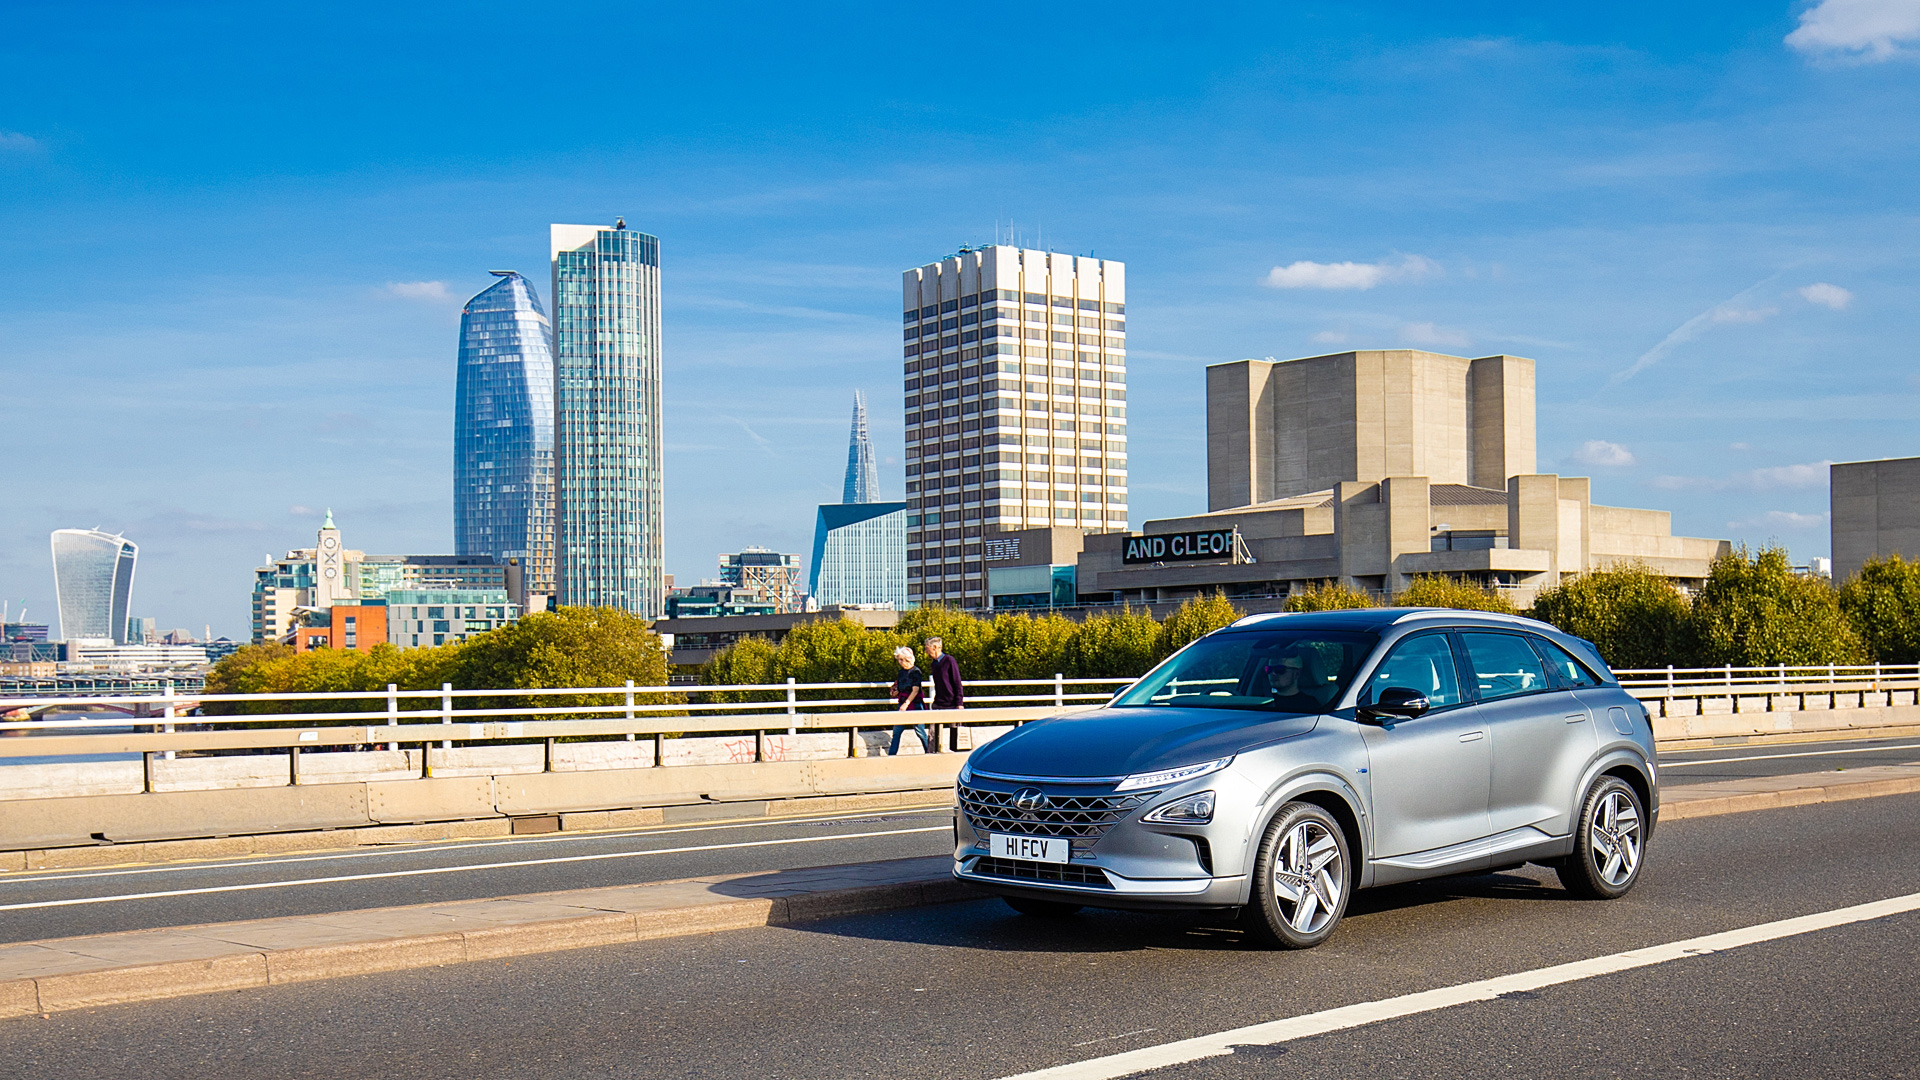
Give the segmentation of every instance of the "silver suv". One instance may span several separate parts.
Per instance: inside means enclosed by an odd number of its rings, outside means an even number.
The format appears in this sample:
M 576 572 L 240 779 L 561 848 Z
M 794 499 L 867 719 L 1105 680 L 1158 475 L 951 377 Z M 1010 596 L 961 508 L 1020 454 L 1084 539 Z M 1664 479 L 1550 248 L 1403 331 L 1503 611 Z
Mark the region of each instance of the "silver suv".
M 1029 723 L 975 751 L 959 776 L 954 875 L 997 893 L 1026 915 L 1065 915 L 1085 906 L 1126 909 L 1233 908 L 1253 938 L 1278 947 L 1309 948 L 1330 936 L 1355 889 L 1452 874 L 1489 872 L 1535 862 L 1553 867 L 1564 886 L 1583 898 L 1617 898 L 1636 883 L 1659 808 L 1651 717 L 1621 688 L 1592 644 L 1525 618 L 1438 609 L 1368 610 L 1252 616 L 1190 644 L 1099 709 Z

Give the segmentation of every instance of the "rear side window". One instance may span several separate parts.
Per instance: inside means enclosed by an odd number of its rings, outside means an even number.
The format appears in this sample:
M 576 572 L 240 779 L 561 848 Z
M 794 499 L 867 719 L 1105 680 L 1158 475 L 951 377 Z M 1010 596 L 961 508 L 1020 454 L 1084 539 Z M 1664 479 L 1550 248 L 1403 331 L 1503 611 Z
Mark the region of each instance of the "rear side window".
M 1460 637 L 1472 667 L 1479 699 L 1486 701 L 1538 692 L 1553 687 L 1540 659 L 1526 639 L 1517 635 L 1498 633 L 1462 632 Z
M 1602 685 L 1599 679 L 1565 650 L 1550 640 L 1536 637 L 1532 641 L 1545 657 L 1548 664 L 1564 686 L 1576 688 L 1597 686 Z
M 1389 688 L 1404 688 L 1418 691 L 1427 697 L 1430 707 L 1435 709 L 1460 704 L 1461 697 L 1454 656 L 1446 634 L 1425 634 L 1402 641 L 1376 669 L 1361 700 L 1365 704 L 1379 699 L 1380 693 Z

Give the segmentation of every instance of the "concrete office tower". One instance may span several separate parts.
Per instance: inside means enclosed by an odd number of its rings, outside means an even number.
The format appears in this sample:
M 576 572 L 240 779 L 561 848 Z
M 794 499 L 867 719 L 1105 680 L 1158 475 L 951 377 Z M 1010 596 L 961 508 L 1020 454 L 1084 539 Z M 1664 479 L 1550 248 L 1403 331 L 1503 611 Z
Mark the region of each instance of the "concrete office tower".
M 1505 490 L 1508 477 L 1535 472 L 1534 362 L 1520 357 L 1496 356 L 1470 359 L 1414 350 L 1350 352 L 1278 362 L 1249 360 L 1207 368 L 1209 510 L 1244 506 L 1327 490 L 1341 482 L 1373 483 L 1390 476 L 1426 475 L 1433 482 Z
M 1920 458 L 1904 458 L 1830 464 L 1830 535 L 1833 581 L 1837 586 L 1858 573 L 1867 560 L 1897 555 L 1909 560 L 1920 559 Z
M 62 640 L 128 644 L 130 598 L 137 558 L 137 545 L 121 536 L 97 530 L 64 529 L 50 534 Z
M 491 556 L 503 564 L 515 558 L 524 569 L 526 592 L 543 597 L 554 592 L 554 508 L 553 485 L 554 427 L 553 361 L 549 322 L 532 284 L 517 272 L 492 271 L 500 280 L 468 301 L 462 312 L 455 409 L 454 532 L 456 554 Z
M 1127 523 L 1127 459 L 1125 405 L 1125 267 L 1120 262 L 994 245 L 958 253 L 903 274 L 908 528 L 908 593 L 910 601 L 982 608 L 987 602 L 983 541 L 987 533 L 1034 527 L 1070 526 L 1089 532 L 1125 531 Z
M 856 390 L 846 473 L 843 491 L 843 504 L 858 504 L 879 502 L 879 489 L 876 460 L 869 435 L 865 400 L 863 392 Z
M 614 607 L 650 618 L 660 617 L 664 606 L 664 544 L 659 251 L 657 238 L 627 229 L 622 219 L 612 227 L 555 224 L 551 228 L 555 383 L 556 597 L 561 605 Z

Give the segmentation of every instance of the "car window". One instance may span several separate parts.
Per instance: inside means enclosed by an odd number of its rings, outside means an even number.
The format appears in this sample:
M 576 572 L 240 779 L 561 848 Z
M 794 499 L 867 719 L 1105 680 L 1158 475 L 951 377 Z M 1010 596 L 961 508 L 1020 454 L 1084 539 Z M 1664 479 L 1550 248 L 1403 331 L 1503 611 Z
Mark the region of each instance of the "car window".
M 1516 635 L 1496 633 L 1465 632 L 1460 635 L 1474 672 L 1479 698 L 1484 701 L 1537 692 L 1552 687 L 1540 659 L 1524 638 Z
M 1366 702 L 1377 701 L 1382 690 L 1394 687 L 1416 690 L 1426 695 L 1432 709 L 1461 703 L 1461 695 L 1452 649 L 1445 634 L 1425 634 L 1402 641 L 1379 666 L 1368 683 Z
M 1356 675 L 1359 664 L 1377 642 L 1375 635 L 1335 631 L 1219 632 L 1199 640 L 1152 671 L 1112 702 L 1111 707 L 1164 706 L 1187 708 L 1262 709 L 1272 711 L 1309 713 L 1322 711 L 1339 696 Z
M 1600 681 L 1583 665 L 1562 648 L 1550 640 L 1537 638 L 1532 639 L 1564 686 L 1575 687 L 1591 687 L 1601 685 Z

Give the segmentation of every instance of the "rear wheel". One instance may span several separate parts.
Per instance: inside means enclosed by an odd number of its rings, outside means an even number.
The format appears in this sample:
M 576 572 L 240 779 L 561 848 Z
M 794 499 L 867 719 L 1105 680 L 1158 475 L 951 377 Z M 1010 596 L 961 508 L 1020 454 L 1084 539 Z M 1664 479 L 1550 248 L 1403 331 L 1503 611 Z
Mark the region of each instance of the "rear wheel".
M 1256 941 L 1274 947 L 1298 949 L 1316 946 L 1330 936 L 1344 913 L 1351 890 L 1352 869 L 1346 836 L 1338 822 L 1324 809 L 1312 803 L 1296 802 L 1284 806 L 1265 832 L 1256 857 L 1252 895 L 1241 915 L 1241 925 Z
M 1046 918 L 1059 918 L 1069 916 L 1081 910 L 1084 905 L 1065 902 L 1008 896 L 1002 898 L 1012 909 L 1024 915 Z
M 1645 814 L 1637 791 L 1616 776 L 1603 776 L 1593 785 L 1583 803 L 1574 851 L 1555 866 L 1557 876 L 1568 891 L 1585 899 L 1613 899 L 1625 894 L 1635 884 L 1644 862 Z

